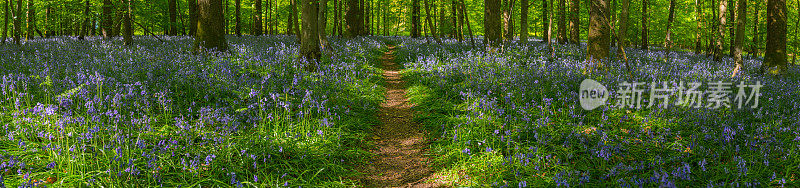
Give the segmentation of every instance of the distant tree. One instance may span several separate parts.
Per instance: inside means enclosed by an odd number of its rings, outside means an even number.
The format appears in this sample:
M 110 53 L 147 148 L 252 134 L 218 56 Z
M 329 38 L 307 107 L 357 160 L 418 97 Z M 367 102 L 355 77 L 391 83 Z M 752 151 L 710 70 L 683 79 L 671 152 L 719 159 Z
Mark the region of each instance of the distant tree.
M 196 34 L 198 22 L 197 19 L 197 0 L 188 0 L 189 16 L 189 33 L 191 36 L 195 36 Z
M 17 8 L 13 11 L 14 15 L 14 40 L 15 44 L 19 45 L 20 43 L 21 32 L 22 32 L 21 28 L 22 16 L 18 15 L 22 13 L 22 0 L 17 0 L 16 7 Z
M 642 10 L 641 29 L 641 39 L 642 37 L 641 44 L 641 49 L 646 50 L 648 50 L 649 41 L 648 40 L 648 31 L 647 24 L 648 26 L 647 15 L 648 17 L 647 10 L 649 3 L 648 5 L 648 0 L 642 0 Z
M 674 19 L 674 12 L 675 4 L 675 0 L 670 0 L 669 11 L 667 26 L 666 30 L 665 45 L 664 47 L 668 49 L 669 51 L 672 47 L 672 36 L 671 27 L 673 23 Z
M 736 22 L 735 40 L 732 48 L 734 49 L 733 54 L 735 67 L 732 74 L 734 78 L 743 66 L 743 60 L 742 56 L 743 48 L 742 44 L 745 39 L 745 32 L 747 12 L 746 13 L 747 7 L 747 0 L 738 0 L 738 11 L 736 19 L 737 24 Z
M 101 30 L 104 39 L 109 39 L 111 38 L 113 23 L 113 10 L 113 5 L 111 1 L 112 0 L 103 0 L 102 15 L 102 32 Z
M 566 0 L 559 0 L 559 13 L 557 33 L 557 39 L 558 43 L 565 44 L 568 42 L 566 17 L 567 13 L 566 8 Z
M 734 47 L 735 39 L 736 19 L 737 14 L 736 13 L 736 1 L 734 0 L 728 0 L 728 4 L 729 10 L 727 21 L 729 24 L 728 23 L 729 35 L 728 34 L 729 42 L 729 53 L 728 53 L 731 57 L 734 56 Z
M 580 0 L 573 0 L 571 1 L 570 12 L 570 20 L 569 24 L 570 32 L 570 42 L 574 44 L 579 44 L 580 42 L 580 18 L 579 20 L 580 14 Z
M 764 56 L 764 61 L 762 65 L 761 71 L 764 72 L 773 67 L 777 67 L 777 70 L 769 72 L 777 74 L 781 74 L 786 67 L 787 61 L 786 43 L 787 37 L 787 9 L 785 0 L 767 0 L 767 33 L 766 50 Z
M 252 28 L 253 31 L 252 34 L 257 36 L 262 35 L 262 30 L 263 26 L 262 21 L 262 1 L 260 0 L 254 0 L 254 2 L 253 9 L 254 7 L 253 22 L 254 22 Z
M 694 19 L 696 23 L 695 37 L 695 46 L 694 53 L 696 54 L 700 54 L 702 49 L 702 41 L 701 43 L 702 37 L 702 24 L 703 26 L 702 18 L 703 10 L 699 0 L 695 0 L 695 14 Z
M 193 47 L 195 51 L 202 51 L 206 49 L 220 51 L 227 51 L 228 46 L 225 38 L 224 27 L 222 4 L 221 0 L 198 0 L 198 22 L 197 31 Z
M 84 0 L 85 4 L 85 8 L 83 13 L 84 19 L 83 23 L 79 32 L 80 32 L 79 40 L 84 40 L 89 31 L 91 22 L 90 21 L 90 16 L 91 5 L 90 0 Z
M 29 40 L 34 39 L 35 36 L 36 18 L 35 8 L 32 0 L 28 0 L 27 5 L 26 27 L 27 31 L 26 32 L 26 40 Z
M 132 37 L 133 33 L 132 22 L 132 6 L 131 0 L 122 0 L 124 5 L 122 16 L 123 16 L 122 22 L 123 28 L 123 37 L 124 45 L 132 45 Z
M 234 31 L 236 36 L 241 37 L 242 33 L 241 35 L 241 0 L 235 0 L 235 27 Z
M 550 10 L 548 4 L 548 0 L 542 0 L 542 12 L 541 16 L 542 22 L 542 29 L 541 27 L 542 34 L 542 38 L 545 39 L 550 39 L 549 26 L 549 21 L 548 23 L 549 17 L 549 12 Z M 549 42 L 544 40 L 541 42 Z
M 588 61 L 594 64 L 598 67 L 603 67 L 603 61 L 609 57 L 610 44 L 610 25 L 608 21 L 608 0 L 590 0 L 589 25 L 589 29 L 588 33 L 589 37 L 588 44 Z
M 5 0 L 4 7 L 4 27 L 2 37 L 2 44 L 6 44 L 6 40 L 8 31 L 9 13 L 9 8 L 10 0 Z
M 348 36 L 352 37 L 359 36 L 365 34 L 364 29 L 364 23 L 363 10 L 360 4 L 360 0 L 347 0 L 348 6 L 346 17 Z
M 492 47 L 496 47 L 500 45 L 501 39 L 501 17 L 500 19 L 501 13 L 501 5 L 499 0 L 484 0 L 485 9 L 484 16 L 484 30 L 485 39 L 484 43 Z
M 758 49 L 760 41 L 759 42 L 760 34 L 758 28 L 759 30 L 760 5 L 761 0 L 756 0 L 755 3 L 754 13 L 755 17 L 753 21 L 753 36 L 751 44 L 751 48 L 750 55 L 754 57 L 759 55 L 759 51 Z
M 726 19 L 725 14 L 726 14 L 728 3 L 727 5 L 727 0 L 719 0 L 719 13 L 718 17 L 719 21 L 717 35 L 717 37 L 715 37 L 716 44 L 716 48 L 714 52 L 714 61 L 720 61 L 722 56 L 723 50 L 723 41 L 725 33 Z
M 619 31 L 618 35 L 619 41 L 619 45 L 624 46 L 622 47 L 627 47 L 628 43 L 627 36 L 628 27 L 629 23 L 629 17 L 630 1 L 632 0 L 622 0 L 622 7 L 621 14 L 619 18 L 620 25 L 619 26 Z
M 169 26 L 167 34 L 171 36 L 173 36 L 177 35 L 178 31 L 177 30 L 177 0 L 169 0 L 168 2 L 169 22 Z
M 521 0 L 521 5 L 520 26 L 520 41 L 525 42 L 529 41 L 528 40 L 528 12 L 529 4 L 528 0 Z

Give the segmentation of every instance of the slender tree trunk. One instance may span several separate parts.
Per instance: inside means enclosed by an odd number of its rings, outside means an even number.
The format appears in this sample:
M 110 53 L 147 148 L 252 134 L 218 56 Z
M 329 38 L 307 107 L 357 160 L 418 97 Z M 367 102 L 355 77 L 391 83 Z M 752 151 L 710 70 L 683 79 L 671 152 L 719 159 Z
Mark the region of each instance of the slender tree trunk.
M 475 43 L 471 27 L 471 23 L 469 20 L 469 13 L 466 8 L 464 0 L 461 0 L 460 3 L 461 8 L 463 13 L 464 19 L 467 26 L 467 28 L 468 34 L 470 38 L 470 42 L 472 47 L 475 47 Z
M 20 15 L 22 11 L 22 0 L 18 0 L 16 4 L 16 8 L 13 13 L 14 15 L 14 38 L 15 44 L 19 45 L 20 44 L 21 32 L 22 32 L 21 28 L 22 16 Z
M 227 51 L 228 46 L 225 38 L 225 34 L 223 28 L 224 19 L 223 15 L 222 2 L 221 0 L 198 0 L 198 22 L 197 31 L 193 47 L 195 51 L 215 50 L 218 51 Z
M 769 72 L 776 74 L 782 74 L 786 67 L 787 61 L 786 43 L 787 37 L 787 9 L 785 0 L 767 0 L 767 31 L 766 49 L 764 57 L 764 62 L 762 65 L 762 72 L 768 71 L 768 68 L 777 67 L 777 70 Z
M 430 9 L 430 0 L 424 0 L 426 14 L 426 18 L 427 26 L 430 32 L 429 32 L 434 39 L 435 41 L 439 42 L 439 39 L 437 35 L 435 24 L 433 24 L 431 17 L 432 15 Z M 499 23 L 497 26 L 498 26 L 499 29 Z M 434 17 L 436 16 L 434 15 L 433 15 Z
M 501 25 L 501 4 L 499 0 L 484 0 L 485 9 L 484 16 L 484 30 L 485 39 L 484 43 L 489 45 L 491 47 L 498 47 L 501 42 L 501 35 L 502 33 L 500 25 Z
M 729 48 L 729 55 L 732 57 L 734 54 L 735 33 L 736 25 L 735 27 L 736 21 L 736 1 L 734 0 L 728 0 L 729 13 L 727 19 L 729 23 L 728 27 L 729 31 L 729 44 L 728 42 Z
M 565 44 L 568 42 L 567 39 L 567 25 L 566 20 L 567 16 L 566 5 L 566 0 L 559 0 L 559 15 L 557 33 L 558 31 L 557 40 L 560 44 Z
M 89 16 L 91 5 L 89 0 L 84 0 L 85 2 L 85 8 L 83 13 L 84 19 L 80 32 L 79 40 L 84 40 L 85 37 L 88 33 L 88 31 L 90 27 L 90 18 Z
M 412 4 L 411 6 L 412 10 L 411 21 L 411 37 L 413 38 L 417 38 L 420 36 L 420 32 L 419 28 L 420 26 L 420 22 L 419 18 L 420 10 L 419 0 L 412 0 Z
M 719 13 L 718 18 L 719 20 L 717 37 L 715 37 L 716 39 L 716 49 L 714 55 L 714 60 L 716 61 L 720 61 L 722 56 L 723 50 L 723 41 L 725 33 L 726 19 L 725 15 L 728 7 L 727 2 L 727 0 L 719 0 L 720 5 L 719 6 Z
M 316 63 L 321 56 L 320 43 L 319 44 L 320 35 L 318 31 L 320 27 L 317 25 L 320 1 L 314 0 L 301 0 L 301 9 L 302 7 L 301 16 L 302 28 L 300 52 L 304 65 L 304 69 L 308 71 L 316 71 Z
M 759 55 L 759 43 L 760 43 L 759 39 L 760 37 L 759 32 L 759 28 L 760 4 L 761 0 L 757 0 L 755 1 L 756 5 L 754 11 L 755 17 L 753 23 L 753 37 L 751 47 L 751 53 L 750 51 L 751 56 L 756 57 Z
M 2 44 L 5 45 L 8 31 L 9 13 L 9 8 L 10 0 L 5 0 L 4 7 L 4 22 L 2 38 Z
M 521 0 L 521 5 L 520 26 L 520 41 L 523 42 L 528 42 L 528 12 L 529 4 L 528 0 Z
M 672 24 L 674 20 L 674 16 L 675 0 L 670 0 L 669 11 L 667 26 L 665 42 L 665 46 L 664 47 L 668 49 L 666 50 L 671 50 L 673 45 L 671 36 L 672 34 L 671 30 Z
M 36 26 L 35 23 L 36 23 L 35 16 L 35 8 L 33 4 L 33 1 L 29 0 L 27 4 L 27 8 L 26 25 L 27 29 L 26 34 L 26 40 L 30 40 L 34 39 L 35 35 L 34 31 Z
M 198 17 L 197 12 L 197 0 L 186 0 L 188 1 L 189 9 L 189 32 L 191 36 L 195 36 L 196 34 L 198 22 L 197 17 Z
M 608 45 L 610 42 L 610 25 L 608 21 L 608 0 L 590 0 L 590 22 L 589 26 L 588 55 L 589 63 L 594 65 L 600 68 L 604 67 L 603 63 L 609 56 L 610 46 Z
M 262 27 L 263 29 L 262 20 L 262 7 L 261 0 L 254 0 L 254 6 L 253 4 L 254 11 L 253 18 L 252 35 L 253 35 L 257 36 L 262 35 Z
M 123 3 L 125 7 L 124 10 L 122 23 L 123 21 L 123 37 L 124 45 L 128 46 L 132 45 L 132 37 L 133 33 L 132 22 L 132 10 L 131 1 L 133 0 L 123 0 Z
M 541 17 L 542 21 L 541 23 L 542 29 L 541 27 L 542 35 L 542 42 L 547 42 L 543 40 L 549 38 L 548 33 L 547 33 L 549 28 L 548 24 L 549 10 L 548 4 L 548 0 L 542 0 L 542 13 Z
M 168 8 L 170 25 L 169 26 L 168 35 L 172 36 L 176 36 L 178 32 L 177 31 L 177 0 L 169 0 L 168 3 Z
M 627 35 L 629 19 L 629 13 L 630 1 L 632 0 L 622 0 L 622 7 L 620 19 L 620 27 L 618 35 L 619 39 L 619 44 L 623 47 L 627 47 L 628 44 L 627 39 Z
M 44 27 L 45 33 L 45 37 L 49 37 L 53 36 L 52 25 L 52 10 L 51 6 L 47 5 L 45 9 L 45 22 L 44 20 L 45 25 Z
M 318 11 L 317 17 L 318 17 L 317 25 L 318 27 L 318 32 L 317 30 L 320 46 L 321 49 L 325 49 L 328 45 L 327 32 L 326 34 L 327 20 L 327 0 L 319 0 Z
M 580 0 L 573 0 L 571 1 L 570 12 L 570 21 L 569 25 L 570 29 L 570 42 L 574 44 L 580 44 L 580 21 L 579 17 L 580 13 Z M 604 12 L 609 12 L 605 8 Z M 607 1 L 606 3 L 606 8 L 609 8 L 607 6 Z
M 733 54 L 735 66 L 734 71 L 733 69 L 732 77 L 735 77 L 740 70 L 743 66 L 743 60 L 742 56 L 743 48 L 742 42 L 743 43 L 745 39 L 746 18 L 747 14 L 746 10 L 747 10 L 747 0 L 738 0 L 738 11 L 736 21 L 736 25 L 735 40 L 733 44 L 733 50 L 734 48 Z
M 794 39 L 793 41 L 795 42 L 794 53 L 792 57 L 792 63 L 797 64 L 797 56 L 800 55 L 798 51 L 800 51 L 800 45 L 797 44 L 800 43 L 800 41 L 798 41 L 798 28 L 800 28 L 800 0 L 796 0 L 795 8 L 797 17 L 795 17 L 795 24 Z
M 515 2 L 514 0 L 505 0 L 506 5 L 504 10 L 503 13 L 503 18 L 504 38 L 509 41 L 513 40 L 514 36 L 514 28 L 513 9 Z
M 702 41 L 701 43 L 702 35 L 702 18 L 703 10 L 699 0 L 695 0 L 695 13 L 694 18 L 696 23 L 695 40 L 695 46 L 694 53 L 696 54 L 700 54 L 702 49 Z
M 106 39 L 110 39 L 113 25 L 113 21 L 112 17 L 113 11 L 112 13 L 113 5 L 111 1 L 112 0 L 103 0 L 102 15 L 102 30 L 103 38 Z
M 647 23 L 648 25 L 647 16 L 648 16 L 647 12 L 648 4 L 649 6 L 648 0 L 642 0 L 642 18 L 641 23 L 642 27 L 641 36 L 642 40 L 641 41 L 641 49 L 644 50 L 648 50 L 649 41 L 648 40 L 648 34 Z
M 235 31 L 234 31 L 236 36 L 240 37 L 242 36 L 241 31 L 241 0 L 235 0 Z

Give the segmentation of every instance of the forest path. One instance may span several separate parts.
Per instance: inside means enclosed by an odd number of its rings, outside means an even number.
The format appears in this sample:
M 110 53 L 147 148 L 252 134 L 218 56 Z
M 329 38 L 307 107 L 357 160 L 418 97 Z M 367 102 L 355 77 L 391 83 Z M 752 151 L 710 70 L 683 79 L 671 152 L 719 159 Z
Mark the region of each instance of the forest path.
M 375 148 L 370 151 L 374 156 L 367 165 L 359 170 L 365 174 L 361 181 L 363 186 L 368 187 L 440 187 L 444 185 L 425 183 L 433 174 L 433 169 L 429 167 L 430 158 L 425 155 L 428 146 L 425 134 L 422 128 L 412 121 L 414 111 L 410 108 L 414 106 L 406 99 L 406 86 L 399 72 L 403 67 L 394 61 L 395 46 L 389 46 L 388 51 L 383 54 L 380 60 L 384 71 L 383 75 L 385 80 L 384 86 L 386 89 L 385 100 L 381 105 L 378 116 L 382 124 L 373 127 L 373 137 L 369 140 L 374 142 Z

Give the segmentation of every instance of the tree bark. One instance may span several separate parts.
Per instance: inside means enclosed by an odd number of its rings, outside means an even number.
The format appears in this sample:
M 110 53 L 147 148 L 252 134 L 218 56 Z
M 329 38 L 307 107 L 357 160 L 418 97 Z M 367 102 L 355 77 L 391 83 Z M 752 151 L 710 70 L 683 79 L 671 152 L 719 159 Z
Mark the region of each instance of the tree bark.
M 542 29 L 541 27 L 542 35 L 542 42 L 548 42 L 543 39 L 549 39 L 550 37 L 548 32 L 549 26 L 548 21 L 549 13 L 548 0 L 542 0 L 542 16 L 541 14 L 542 22 Z
M 500 19 L 501 13 L 501 4 L 499 0 L 484 0 L 485 9 L 484 16 L 484 30 L 485 39 L 484 43 L 489 45 L 491 47 L 498 47 L 501 42 L 501 17 Z
M 33 4 L 33 1 L 29 0 L 27 4 L 27 13 L 26 20 L 27 18 L 26 25 L 27 29 L 26 34 L 26 40 L 30 40 L 34 39 L 35 35 L 34 31 L 36 26 L 35 13 L 35 8 Z
M 514 36 L 514 26 L 513 13 L 513 9 L 515 2 L 514 0 L 505 0 L 506 4 L 505 8 L 503 12 L 503 16 L 504 20 L 503 24 L 504 32 L 504 38 L 509 41 L 513 40 Z
M 346 17 L 348 36 L 351 37 L 360 36 L 364 34 L 363 30 L 364 28 L 364 22 L 363 11 L 360 5 L 360 0 L 348 0 L 348 7 Z
M 106 39 L 110 39 L 113 25 L 113 16 L 112 18 L 113 10 L 112 12 L 113 6 L 111 0 L 103 0 L 102 15 L 102 30 L 103 38 Z
M 123 0 L 123 3 L 125 7 L 123 13 L 123 37 L 124 45 L 128 46 L 132 45 L 132 38 L 133 32 L 131 20 L 132 14 L 131 0 Z
M 300 52 L 304 65 L 304 69 L 310 71 L 316 71 L 316 63 L 321 56 L 319 38 L 320 37 L 318 31 L 319 27 L 317 24 L 318 20 L 319 4 L 320 1 L 316 0 L 301 0 L 301 9 L 302 7 L 301 16 L 302 28 Z
M 13 13 L 14 13 L 14 40 L 15 44 L 19 45 L 20 44 L 21 32 L 21 23 L 22 19 L 20 15 L 22 8 L 22 0 L 18 0 L 16 4 L 15 3 L 16 8 Z
M 759 26 L 760 8 L 760 4 L 761 0 L 757 0 L 755 6 L 756 4 L 754 11 L 755 17 L 753 23 L 753 37 L 751 46 L 751 50 L 750 54 L 754 57 L 758 56 L 759 51 L 758 47 L 760 42 L 759 40 L 760 36 L 759 31 Z
M 194 36 L 196 35 L 197 27 L 198 23 L 197 18 L 197 0 L 186 0 L 188 1 L 189 13 L 189 35 Z
M 527 42 L 528 40 L 528 12 L 529 4 L 528 0 L 521 0 L 521 5 L 520 26 L 520 41 L 523 42 Z
M 702 18 L 703 10 L 701 5 L 700 4 L 700 0 L 695 0 L 695 14 L 694 18 L 696 23 L 695 40 L 695 46 L 694 53 L 696 54 L 700 54 L 702 49 L 702 41 L 701 43 L 702 35 Z
M 254 6 L 253 4 L 254 11 L 253 18 L 252 35 L 253 35 L 257 36 L 262 35 L 262 30 L 263 26 L 262 21 L 262 7 L 261 0 L 254 0 Z
M 430 4 L 429 0 L 424 0 L 426 14 L 426 18 L 427 26 L 429 30 L 431 35 L 437 43 L 440 42 L 438 37 L 437 35 L 435 23 L 434 25 L 431 18 L 432 15 L 430 9 Z M 497 26 L 498 26 L 499 29 L 499 23 Z M 436 16 L 434 15 L 433 15 L 434 17 Z
M 235 31 L 234 31 L 236 36 L 241 37 L 241 0 L 235 0 Z
M 198 22 L 197 31 L 193 47 L 195 51 L 215 50 L 218 51 L 227 51 L 228 46 L 225 38 L 224 27 L 222 4 L 221 0 L 198 0 Z
M 671 50 L 673 45 L 672 42 L 672 36 L 671 38 L 672 33 L 671 30 L 672 24 L 674 20 L 674 16 L 675 0 L 670 0 L 669 11 L 667 26 L 665 41 L 665 45 L 664 47 L 668 49 L 666 50 Z
M 727 0 L 719 0 L 720 5 L 719 6 L 719 13 L 718 18 L 719 20 L 717 37 L 715 37 L 716 39 L 716 47 L 714 55 L 714 61 L 720 61 L 722 56 L 723 50 L 723 41 L 725 33 L 726 19 L 725 15 L 728 7 L 727 2 Z
M 326 34 L 327 20 L 327 0 L 319 0 L 318 11 L 317 17 L 318 19 L 317 23 L 318 31 L 317 30 L 320 46 L 321 49 L 325 49 L 328 45 L 327 32 Z
M 169 22 L 170 20 L 169 26 L 168 35 L 172 36 L 176 36 L 177 34 L 177 0 L 169 0 L 168 4 L 169 18 Z
M 619 44 L 623 47 L 627 47 L 628 44 L 627 39 L 627 35 L 629 19 L 629 13 L 630 1 L 632 0 L 623 0 L 621 13 L 620 20 L 620 27 L 618 35 L 619 40 Z
M 558 31 L 557 37 L 557 41 L 562 44 L 566 44 L 568 42 L 567 39 L 567 25 L 566 20 L 567 16 L 566 7 L 566 0 L 559 0 L 559 15 L 557 33 Z
M 420 35 L 419 26 L 420 28 L 420 22 L 419 18 L 420 10 L 419 0 L 412 0 L 412 4 L 411 6 L 412 10 L 411 21 L 411 32 L 410 34 L 412 38 L 418 38 Z
M 580 21 L 579 17 L 580 13 L 580 0 L 573 0 L 571 1 L 570 12 L 570 21 L 569 25 L 570 29 L 570 42 L 574 44 L 579 44 L 580 42 Z M 607 9 L 603 11 L 607 13 Z M 606 1 L 606 8 L 608 7 Z M 607 0 L 602 0 L 605 1 Z
M 747 0 L 738 0 L 738 11 L 736 21 L 736 25 L 735 40 L 733 44 L 733 54 L 735 67 L 731 77 L 735 77 L 740 70 L 743 66 L 743 60 L 742 56 L 743 48 L 742 42 L 743 43 L 745 39 L 745 33 L 747 10 Z
M 8 31 L 9 13 L 9 8 L 10 0 L 5 0 L 4 7 L 4 22 L 2 38 L 2 44 L 6 44 L 6 40 Z
M 90 27 L 90 18 L 89 16 L 91 5 L 89 0 L 85 0 L 85 8 L 83 13 L 84 19 L 83 23 L 81 27 L 79 39 L 82 40 L 84 40 L 86 35 L 88 34 L 88 31 Z
M 762 65 L 762 72 L 767 71 L 769 68 L 776 67 L 778 68 L 774 71 L 769 72 L 776 74 L 781 74 L 786 67 L 787 61 L 786 43 L 787 37 L 787 9 L 785 0 L 767 0 L 767 33 L 766 50 L 764 56 L 764 62 Z
M 607 0 L 591 0 L 590 11 L 589 39 L 588 50 L 588 58 L 590 63 L 600 68 L 604 68 L 603 61 L 609 57 L 610 45 L 609 47 L 610 39 L 610 25 L 608 21 L 608 4 Z
M 648 0 L 642 0 L 642 18 L 641 23 L 642 27 L 641 28 L 641 39 L 642 37 L 641 44 L 641 49 L 644 50 L 648 50 L 649 41 L 648 40 L 648 34 L 647 23 L 648 25 L 647 16 Z

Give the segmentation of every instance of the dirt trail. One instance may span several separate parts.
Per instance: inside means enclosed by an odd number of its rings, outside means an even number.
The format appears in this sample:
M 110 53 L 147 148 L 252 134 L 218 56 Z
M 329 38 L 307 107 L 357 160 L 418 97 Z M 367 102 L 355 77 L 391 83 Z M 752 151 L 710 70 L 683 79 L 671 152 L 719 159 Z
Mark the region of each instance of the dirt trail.
M 426 138 L 420 127 L 412 121 L 413 115 L 412 105 L 407 100 L 405 93 L 406 86 L 399 73 L 402 66 L 394 62 L 395 46 L 390 46 L 388 51 L 380 58 L 384 69 L 383 75 L 385 79 L 386 98 L 379 111 L 379 118 L 382 123 L 374 127 L 374 134 L 371 139 L 375 144 L 376 148 L 371 151 L 374 155 L 369 164 L 361 169 L 365 174 L 361 181 L 365 187 L 444 187 L 439 184 L 425 182 L 432 177 L 433 171 L 429 166 L 430 159 L 425 155 L 427 147 Z

